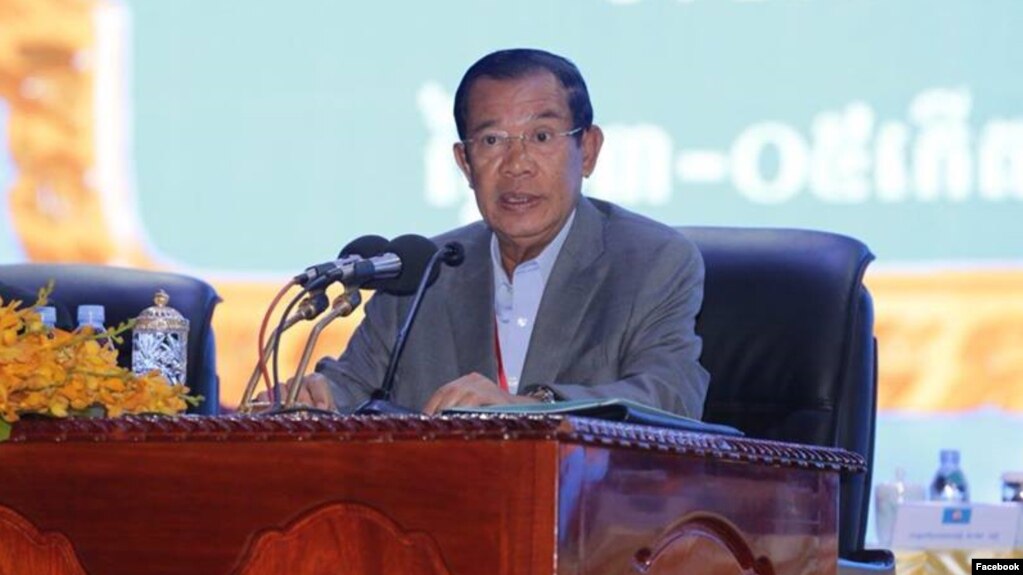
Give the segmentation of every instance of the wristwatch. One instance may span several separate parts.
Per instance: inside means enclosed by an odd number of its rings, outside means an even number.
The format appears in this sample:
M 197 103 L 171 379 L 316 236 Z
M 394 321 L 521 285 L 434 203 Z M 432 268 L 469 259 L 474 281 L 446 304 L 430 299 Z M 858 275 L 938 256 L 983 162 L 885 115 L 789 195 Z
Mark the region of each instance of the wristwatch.
M 534 387 L 527 392 L 527 395 L 537 400 L 541 403 L 548 404 L 554 404 L 558 399 L 558 395 L 549 387 L 541 385 Z

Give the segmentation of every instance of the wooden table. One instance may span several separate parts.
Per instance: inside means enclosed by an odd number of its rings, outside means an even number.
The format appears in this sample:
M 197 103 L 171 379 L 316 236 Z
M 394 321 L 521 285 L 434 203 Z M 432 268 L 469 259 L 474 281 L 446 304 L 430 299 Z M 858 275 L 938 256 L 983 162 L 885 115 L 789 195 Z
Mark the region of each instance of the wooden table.
M 291 415 L 23 421 L 15 424 L 10 441 L 0 444 L 0 573 L 11 574 L 327 574 L 650 574 L 683 573 L 836 574 L 839 474 L 862 471 L 863 459 L 845 451 L 558 416 L 335 417 Z

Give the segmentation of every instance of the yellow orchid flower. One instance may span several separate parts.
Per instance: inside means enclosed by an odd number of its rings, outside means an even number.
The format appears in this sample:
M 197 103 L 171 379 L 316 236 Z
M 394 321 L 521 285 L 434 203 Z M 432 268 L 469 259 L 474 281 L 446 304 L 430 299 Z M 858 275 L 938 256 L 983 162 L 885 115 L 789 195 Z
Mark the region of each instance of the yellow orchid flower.
M 65 418 L 75 411 L 83 411 L 97 405 L 103 407 L 110 418 L 124 414 L 148 412 L 168 414 L 180 413 L 190 404 L 198 403 L 199 398 L 189 396 L 187 387 L 171 385 L 158 371 L 137 376 L 117 365 L 117 351 L 100 345 L 92 332 L 72 333 L 61 330 L 47 331 L 34 307 L 46 304 L 53 283 L 40 290 L 38 299 L 33 307 L 23 308 L 20 301 L 0 302 L 0 419 L 8 423 L 17 421 L 21 414 L 36 413 Z M 126 323 L 109 330 L 104 336 L 120 342 L 120 336 L 132 326 Z

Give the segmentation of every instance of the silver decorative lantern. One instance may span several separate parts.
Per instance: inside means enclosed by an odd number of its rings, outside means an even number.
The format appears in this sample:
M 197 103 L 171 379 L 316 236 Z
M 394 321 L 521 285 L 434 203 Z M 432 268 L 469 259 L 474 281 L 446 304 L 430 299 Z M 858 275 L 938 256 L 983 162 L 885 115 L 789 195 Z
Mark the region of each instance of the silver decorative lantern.
M 187 368 L 187 346 L 189 321 L 176 310 L 167 306 L 170 299 L 165 291 L 159 290 L 154 298 L 155 305 L 144 310 L 137 318 L 133 329 L 132 344 L 132 371 L 140 375 L 155 370 L 160 371 L 172 385 L 180 385 L 185 383 Z

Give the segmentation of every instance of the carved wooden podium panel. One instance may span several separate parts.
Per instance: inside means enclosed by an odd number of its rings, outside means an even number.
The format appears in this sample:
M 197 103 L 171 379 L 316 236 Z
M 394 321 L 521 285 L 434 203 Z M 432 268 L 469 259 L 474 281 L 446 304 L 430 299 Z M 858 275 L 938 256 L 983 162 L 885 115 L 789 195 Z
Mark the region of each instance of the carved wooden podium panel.
M 76 559 L 71 543 L 64 537 L 56 533 L 43 534 L 19 515 L 4 507 L 0 507 L 0 574 L 65 575 L 86 575 Z
M 289 572 L 308 574 L 587 574 L 835 574 L 837 553 L 837 506 L 839 473 L 862 471 L 863 459 L 844 451 L 555 416 L 331 417 L 329 416 L 126 418 L 115 420 L 35 420 L 16 423 L 10 441 L 0 445 L 0 572 L 60 575 L 174 574 L 259 575 Z
M 445 575 L 449 573 L 433 540 L 423 533 L 405 534 L 388 518 L 371 509 L 353 504 L 334 504 L 312 512 L 307 516 L 279 531 L 273 531 L 260 536 L 251 547 L 251 552 L 242 558 L 242 575 L 274 575 L 282 573 L 335 573 L 341 565 L 346 573 L 408 573 Z M 374 553 L 363 553 L 370 548 Z

